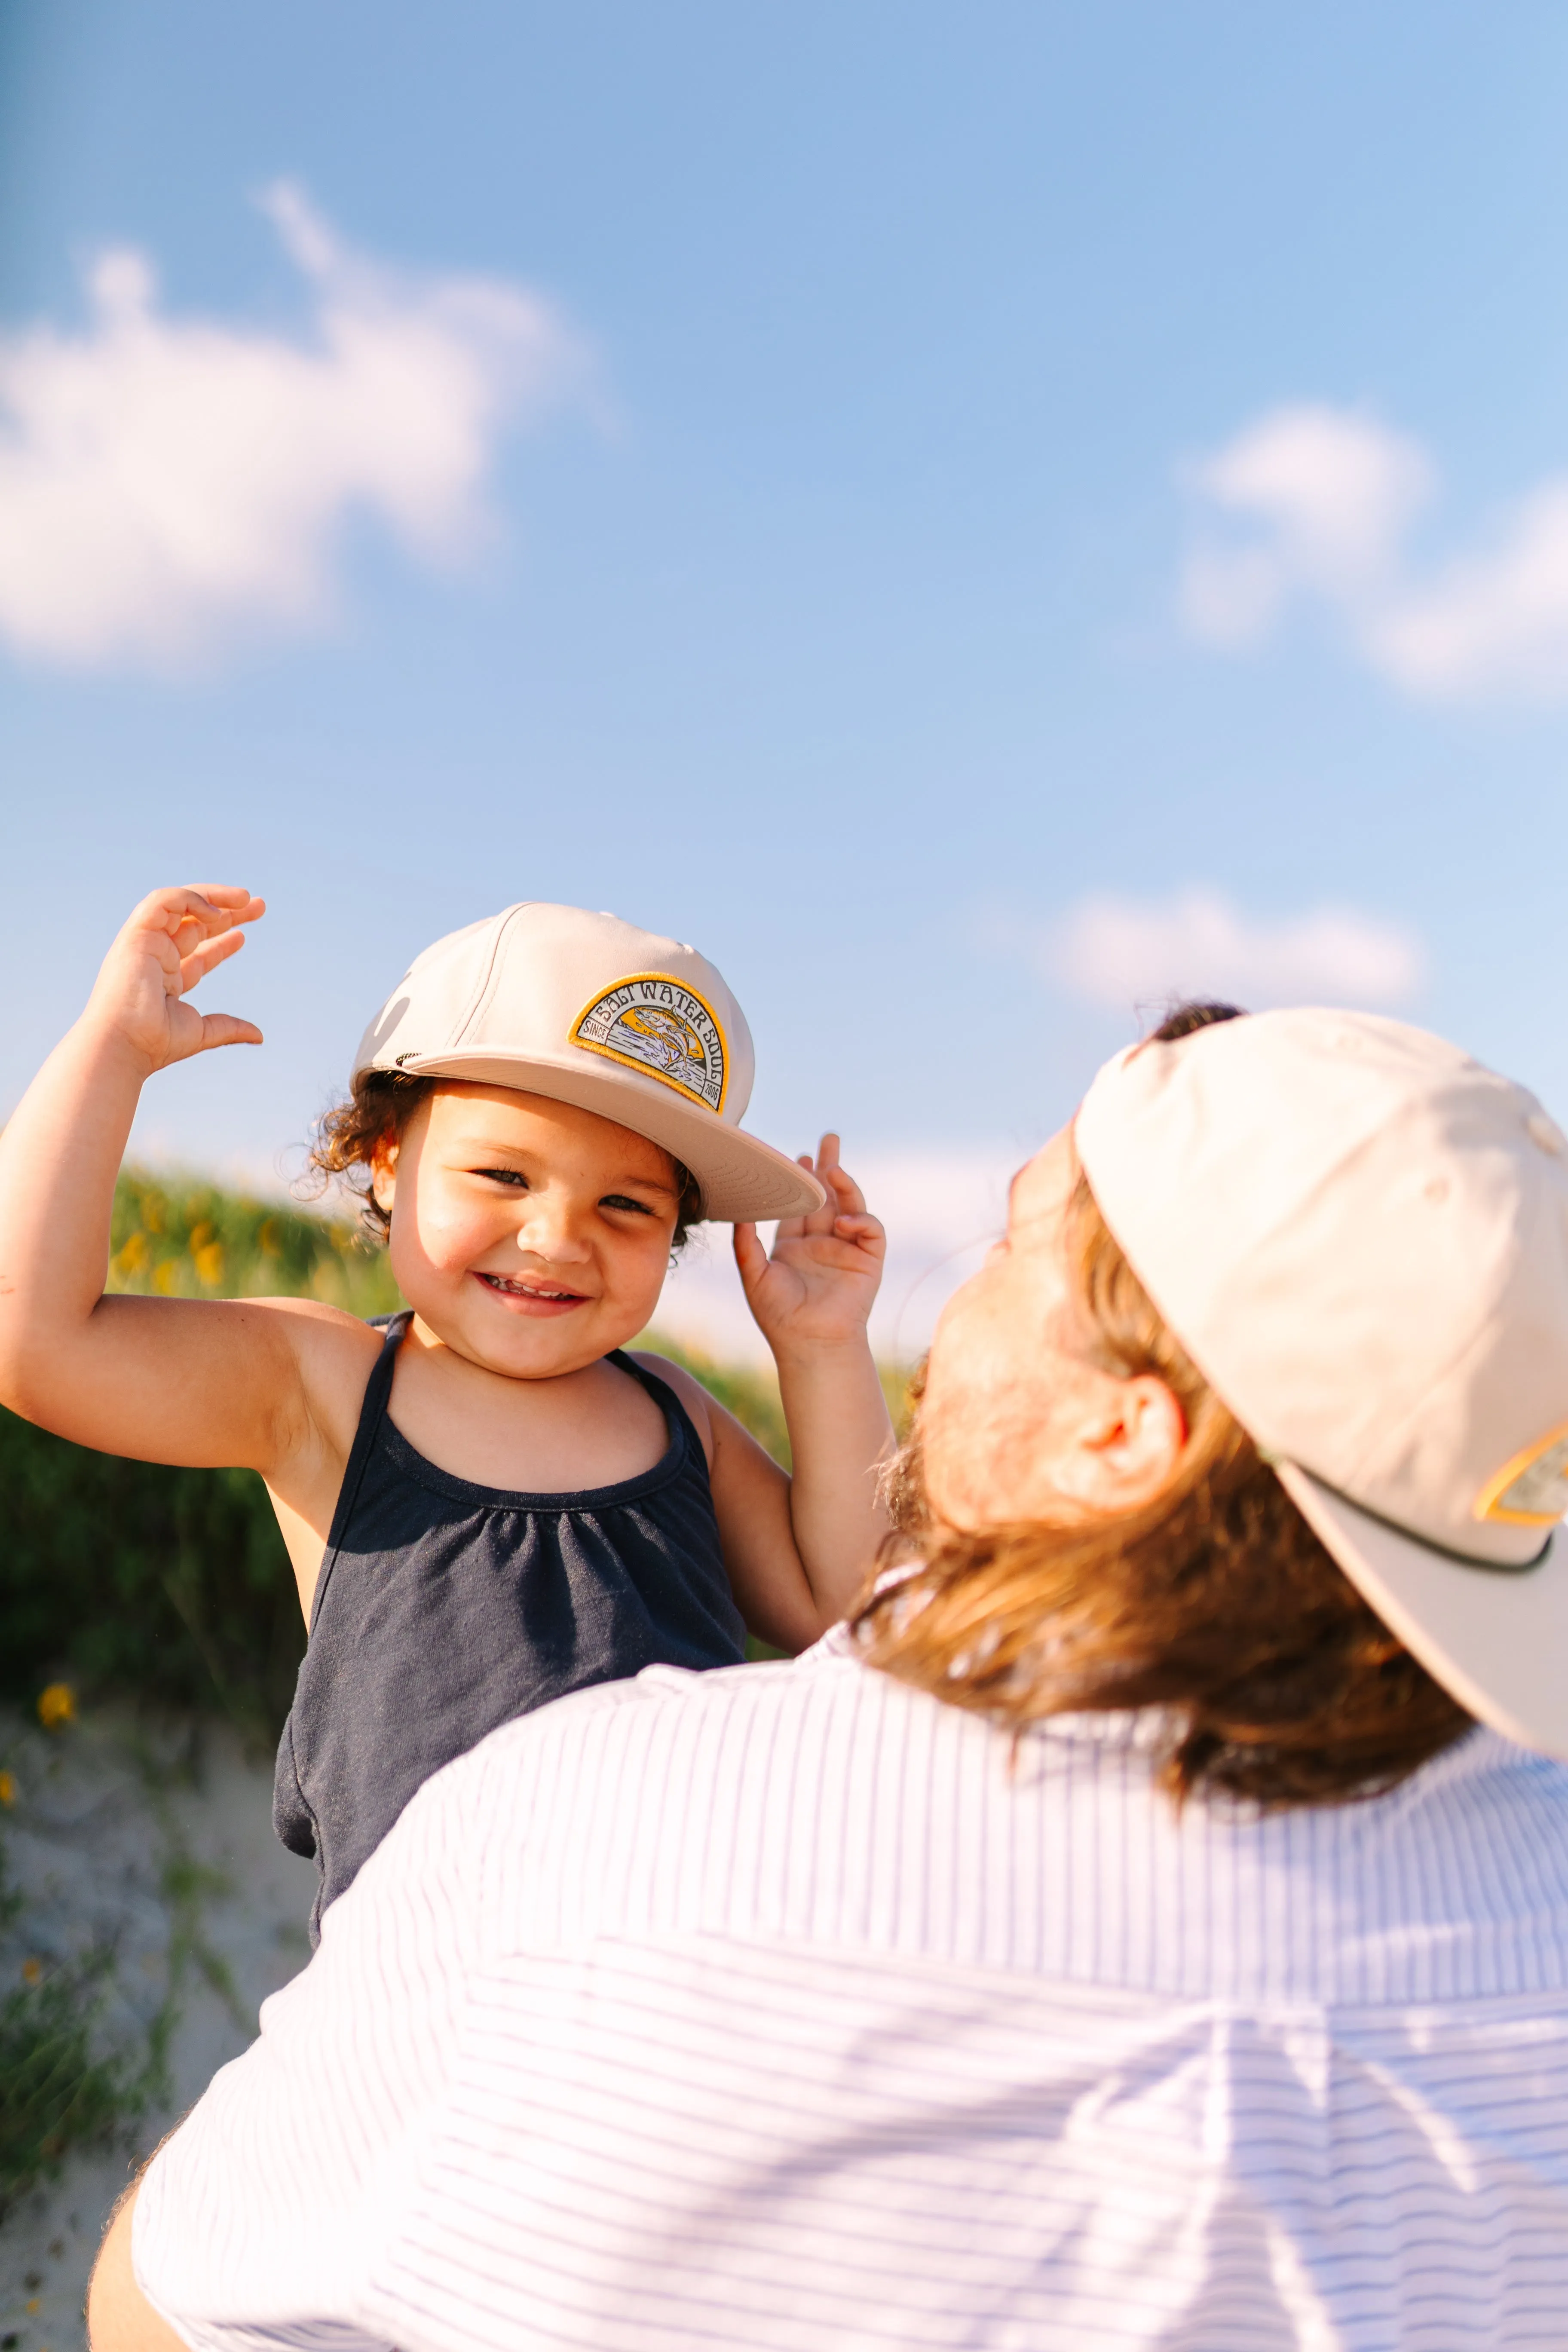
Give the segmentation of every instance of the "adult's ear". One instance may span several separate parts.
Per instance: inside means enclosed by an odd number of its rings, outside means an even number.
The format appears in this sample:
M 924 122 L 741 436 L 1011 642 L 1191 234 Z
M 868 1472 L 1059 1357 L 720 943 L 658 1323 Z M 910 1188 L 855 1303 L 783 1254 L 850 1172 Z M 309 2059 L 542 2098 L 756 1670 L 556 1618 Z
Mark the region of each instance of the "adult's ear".
M 1154 1502 L 1176 1475 L 1189 1434 L 1184 1410 L 1172 1388 L 1155 1374 L 1142 1374 L 1128 1379 L 1107 1377 L 1098 1383 L 1059 1475 L 1077 1501 L 1097 1513 L 1120 1516 Z

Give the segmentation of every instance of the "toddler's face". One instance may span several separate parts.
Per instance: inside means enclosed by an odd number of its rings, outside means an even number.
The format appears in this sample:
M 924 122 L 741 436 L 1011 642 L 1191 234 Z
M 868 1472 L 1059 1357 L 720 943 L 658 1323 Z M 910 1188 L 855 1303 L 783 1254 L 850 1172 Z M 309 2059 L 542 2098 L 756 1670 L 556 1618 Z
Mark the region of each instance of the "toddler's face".
M 430 1330 L 469 1359 L 511 1377 L 541 1378 L 575 1370 L 635 1337 L 651 1318 L 663 1284 L 679 1205 L 674 1163 L 662 1148 L 597 1115 L 527 1093 L 474 1084 L 439 1086 L 417 1108 L 400 1141 L 376 1166 L 376 1194 L 391 1210 L 390 1263 L 403 1294 Z

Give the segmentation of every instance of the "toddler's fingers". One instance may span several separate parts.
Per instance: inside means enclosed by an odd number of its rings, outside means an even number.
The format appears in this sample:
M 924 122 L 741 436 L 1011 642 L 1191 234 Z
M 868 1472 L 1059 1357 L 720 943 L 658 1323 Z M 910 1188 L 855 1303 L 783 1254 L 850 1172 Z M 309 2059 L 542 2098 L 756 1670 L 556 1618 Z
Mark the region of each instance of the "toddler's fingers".
M 809 1265 L 816 1275 L 838 1272 L 863 1277 L 871 1266 L 880 1263 L 880 1247 L 867 1238 L 852 1237 L 836 1233 L 816 1236 Z
M 219 1013 L 203 1016 L 199 1052 L 237 1044 L 260 1045 L 264 1042 L 263 1034 L 256 1024 L 237 1016 Z
M 193 901 L 205 902 L 205 913 L 198 915 L 194 909 L 186 918 L 186 922 L 199 921 L 208 932 L 228 933 L 236 928 L 259 920 L 266 911 L 266 902 L 239 887 L 213 886 L 193 889 L 190 895 Z
M 826 1179 L 831 1193 L 836 1195 L 842 1213 L 864 1213 L 866 1205 L 864 1196 L 858 1183 L 842 1166 L 835 1162 L 831 1169 L 826 1171 Z
M 736 1223 L 732 1230 L 732 1248 L 737 1266 L 743 1286 L 749 1289 L 766 1269 L 767 1255 L 758 1235 L 755 1224 Z
M 835 1222 L 834 1232 L 838 1238 L 850 1239 L 863 1245 L 885 1246 L 885 1230 L 879 1220 L 868 1214 L 840 1215 Z
M 237 929 L 214 935 L 201 941 L 181 957 L 181 984 L 184 993 L 192 990 L 217 965 L 229 959 L 245 945 L 245 933 Z
M 811 1212 L 802 1220 L 795 1222 L 795 1233 L 813 1235 L 830 1231 L 833 1218 L 837 1212 L 835 1173 L 837 1163 L 837 1138 L 826 1133 L 821 1139 L 817 1155 L 800 1154 L 797 1162 L 818 1180 L 826 1195 L 823 1207 Z M 781 1236 L 785 1229 L 780 1225 Z
M 227 930 L 235 922 L 256 920 L 265 909 L 265 902 L 255 898 L 241 886 L 169 886 L 149 894 L 133 913 L 132 923 L 148 922 L 173 932 L 182 924 L 194 923 L 207 930 Z
M 812 1211 L 804 1214 L 778 1220 L 775 1230 L 775 1242 L 797 1239 L 805 1234 L 820 1230 L 821 1211 Z M 814 1158 L 809 1152 L 796 1155 L 795 1163 L 809 1173 L 816 1174 Z
M 265 911 L 265 900 L 254 897 L 247 889 L 239 886 L 201 885 L 189 887 L 187 895 L 204 899 L 211 906 L 227 911 L 236 920 L 253 920 Z

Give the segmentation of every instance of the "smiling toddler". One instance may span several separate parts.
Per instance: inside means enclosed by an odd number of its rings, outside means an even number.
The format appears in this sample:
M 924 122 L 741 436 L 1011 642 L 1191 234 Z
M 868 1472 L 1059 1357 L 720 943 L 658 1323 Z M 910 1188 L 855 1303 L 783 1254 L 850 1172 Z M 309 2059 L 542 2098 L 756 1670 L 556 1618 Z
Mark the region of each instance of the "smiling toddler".
M 311 1630 L 277 1767 L 276 1822 L 285 1843 L 318 1862 L 317 1923 L 426 1778 L 504 1721 L 567 1691 L 661 1664 L 697 1669 L 738 1663 L 747 1629 L 794 1653 L 842 1615 L 869 1572 L 886 1525 L 876 1486 L 891 1434 L 865 1329 L 884 1254 L 881 1233 L 826 1136 L 816 1160 L 792 1161 L 739 1127 L 752 1077 L 750 1033 L 718 971 L 692 949 L 598 913 L 528 902 L 438 941 L 417 959 L 362 1040 L 349 1098 L 324 1121 L 314 1158 L 359 1191 L 408 1307 L 379 1328 L 298 1297 L 203 1302 L 103 1295 L 113 1185 L 144 1080 L 160 1067 L 216 1046 L 261 1041 L 253 1024 L 185 1001 L 265 910 L 242 888 L 157 890 L 140 906 L 110 950 L 86 1012 L 41 1071 L 0 1139 L 0 1402 L 78 1443 L 151 1461 L 255 1467 L 268 1483 Z M 672 1251 L 698 1218 L 731 1222 L 744 1293 L 776 1359 L 795 1468 L 786 1475 L 689 1372 L 625 1347 L 652 1319 Z M 754 1231 L 763 1217 L 781 1220 L 771 1254 Z

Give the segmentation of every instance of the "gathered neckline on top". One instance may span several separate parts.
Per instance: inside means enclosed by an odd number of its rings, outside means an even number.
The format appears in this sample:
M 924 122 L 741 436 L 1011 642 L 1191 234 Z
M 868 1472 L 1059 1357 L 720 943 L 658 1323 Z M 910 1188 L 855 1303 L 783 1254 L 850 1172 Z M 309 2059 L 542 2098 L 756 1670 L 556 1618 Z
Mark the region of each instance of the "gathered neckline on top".
M 677 1475 L 686 1460 L 689 1442 L 679 1419 L 661 1404 L 669 1443 L 658 1461 L 647 1470 L 613 1484 L 587 1489 L 535 1491 L 496 1487 L 464 1478 L 430 1461 L 395 1423 L 389 1403 L 382 1412 L 374 1441 L 385 1445 L 400 1471 L 452 1499 L 468 1502 L 479 1507 L 561 1514 L 600 1508 L 634 1501 L 665 1485 Z

